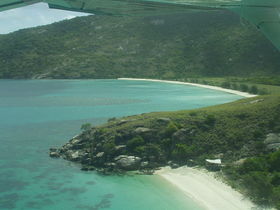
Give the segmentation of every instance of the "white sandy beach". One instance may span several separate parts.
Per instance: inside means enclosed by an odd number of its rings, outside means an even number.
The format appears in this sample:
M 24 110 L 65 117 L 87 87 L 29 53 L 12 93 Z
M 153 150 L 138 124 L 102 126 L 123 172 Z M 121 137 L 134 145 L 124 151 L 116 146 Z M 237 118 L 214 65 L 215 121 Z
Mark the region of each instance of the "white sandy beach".
M 255 207 L 255 205 L 247 199 L 244 198 L 241 194 L 230 187 L 221 181 L 216 179 L 213 172 L 207 172 L 206 170 L 187 167 L 186 166 L 175 169 L 171 169 L 170 167 L 165 167 L 155 173 L 162 177 L 174 185 L 185 193 L 188 197 L 192 199 L 206 209 L 211 210 L 249 210 Z
M 235 90 L 227 89 L 215 86 L 206 85 L 194 83 L 185 82 L 173 81 L 165 80 L 149 79 L 131 78 L 118 78 L 118 80 L 127 80 L 144 81 L 161 82 L 174 84 L 189 85 L 194 86 L 211 89 L 225 92 L 238 95 L 248 98 L 258 96 L 248 93 Z

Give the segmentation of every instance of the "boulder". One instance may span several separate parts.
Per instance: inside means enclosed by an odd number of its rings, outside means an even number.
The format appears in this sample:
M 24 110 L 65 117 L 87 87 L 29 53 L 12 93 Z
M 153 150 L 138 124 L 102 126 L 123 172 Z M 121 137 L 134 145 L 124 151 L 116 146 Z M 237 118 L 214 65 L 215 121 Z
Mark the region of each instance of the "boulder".
M 65 152 L 63 157 L 68 160 L 75 161 L 79 161 L 86 157 L 88 154 L 88 153 L 81 151 L 79 151 L 69 150 Z
M 280 149 L 280 143 L 273 143 L 275 144 L 271 144 L 267 145 L 267 149 L 270 150 L 276 150 Z
M 152 129 L 143 127 L 139 127 L 137 128 L 133 131 L 137 134 L 146 133 L 152 131 Z
M 145 168 L 147 169 L 142 169 L 140 172 L 140 174 L 149 175 L 153 175 L 155 171 L 154 169 L 149 169 Z
M 70 143 L 66 143 L 61 149 L 61 151 L 65 151 L 63 152 L 70 150 L 71 149 L 73 145 Z
M 265 144 L 269 144 L 280 143 L 280 135 L 275 133 L 269 133 L 266 137 L 266 139 L 264 141 Z
M 176 141 L 177 142 L 183 143 L 187 141 L 186 140 L 188 135 L 188 130 L 183 128 L 181 129 L 180 129 L 177 131 L 172 135 L 172 139 Z
M 240 159 L 236 161 L 233 162 L 233 165 L 241 166 L 245 161 L 247 158 L 244 158 Z
M 107 167 L 109 167 L 114 168 L 116 165 L 116 163 L 110 162 L 108 163 L 103 164 Z
M 115 150 L 118 151 L 126 149 L 126 145 L 117 145 L 119 146 L 115 146 Z
M 174 163 L 173 163 L 169 166 L 173 169 L 175 169 L 180 167 L 178 164 Z
M 70 156 L 70 159 L 73 161 L 78 161 L 80 158 L 79 151 L 77 151 L 73 152 Z
M 117 157 L 116 156 L 115 160 L 118 167 L 126 170 L 135 170 L 139 168 L 141 160 L 141 158 L 134 156 L 121 155 Z
M 80 143 L 80 140 L 76 138 L 75 138 L 71 140 L 70 141 L 71 144 L 76 144 Z
M 149 164 L 149 162 L 147 161 L 143 161 L 145 162 L 141 162 L 140 166 L 143 168 L 147 167 Z
M 173 169 L 180 167 L 179 165 L 171 161 L 168 161 L 167 164 Z
M 60 154 L 56 151 L 50 151 L 49 156 L 55 158 L 59 158 L 60 156 Z
M 216 159 L 221 159 L 225 156 L 224 155 L 223 153 L 217 153 L 219 154 L 215 154 L 214 157 Z
M 118 154 L 122 154 L 126 153 L 125 150 L 126 152 L 126 147 L 128 146 L 125 145 L 117 145 L 119 146 L 115 146 L 114 149 L 117 155 Z
M 172 120 L 170 118 L 166 118 L 162 117 L 163 118 L 159 118 L 158 117 L 157 122 L 162 123 L 168 123 Z
M 56 148 L 50 148 L 49 151 L 52 152 L 57 152 L 59 150 Z
M 128 157 L 127 155 L 120 155 L 115 158 L 113 159 L 116 161 L 120 160 L 120 159 Z
M 104 157 L 102 156 L 106 153 L 102 152 L 100 152 L 96 154 L 96 157 L 99 158 Z
M 266 143 L 266 148 L 269 150 L 276 150 L 280 149 L 280 134 L 273 133 L 269 133 L 266 137 L 266 139 L 264 141 L 265 145 Z

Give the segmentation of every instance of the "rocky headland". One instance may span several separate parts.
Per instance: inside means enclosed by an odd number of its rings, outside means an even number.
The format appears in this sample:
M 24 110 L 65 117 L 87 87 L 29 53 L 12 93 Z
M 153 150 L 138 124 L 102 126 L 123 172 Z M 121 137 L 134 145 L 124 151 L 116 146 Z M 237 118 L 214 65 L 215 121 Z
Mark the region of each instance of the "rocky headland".
M 263 114 L 270 110 L 273 114 L 279 105 L 275 105 L 266 106 L 274 97 L 267 97 L 263 96 L 258 99 L 245 99 L 228 104 L 190 111 L 185 111 L 170 113 L 154 113 L 109 120 L 107 124 L 96 127 L 85 127 L 82 133 L 74 137 L 67 143 L 60 148 L 51 148 L 49 153 L 51 157 L 60 157 L 70 161 L 80 163 L 82 170 L 96 170 L 105 173 L 116 173 L 136 170 L 150 174 L 159 167 L 168 165 L 174 168 L 184 165 L 205 165 L 205 159 L 210 158 L 222 158 L 223 163 L 231 163 L 279 148 L 280 140 L 279 136 L 270 125 L 275 115 Z

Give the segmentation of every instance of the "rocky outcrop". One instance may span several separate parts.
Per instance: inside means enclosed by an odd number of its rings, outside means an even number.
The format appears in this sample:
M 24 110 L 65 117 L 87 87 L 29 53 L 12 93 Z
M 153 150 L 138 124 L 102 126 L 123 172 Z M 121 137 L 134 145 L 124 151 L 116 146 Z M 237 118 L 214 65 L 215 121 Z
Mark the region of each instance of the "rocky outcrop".
M 118 166 L 122 169 L 127 170 L 135 170 L 139 169 L 140 164 L 141 160 L 141 158 L 133 156 L 121 155 L 119 156 L 114 159 L 117 165 Z
M 59 153 L 58 149 L 54 148 L 50 148 L 49 156 L 55 158 L 59 158 L 60 157 L 60 153 Z
M 176 140 L 178 142 L 185 142 L 186 140 L 186 136 L 187 138 L 188 133 L 187 129 L 181 129 L 177 131 L 172 135 L 172 139 Z
M 167 164 L 173 169 L 180 167 L 179 166 L 179 165 L 171 161 L 168 161 Z
M 189 136 L 190 137 L 194 135 L 195 131 L 194 129 L 187 129 L 184 128 L 180 129 L 174 133 L 173 132 L 172 138 L 174 142 L 179 143 L 188 143 L 190 140 Z
M 266 139 L 264 141 L 265 145 L 266 143 L 266 148 L 269 150 L 276 150 L 280 149 L 280 134 L 273 133 L 269 133 L 266 137 Z
M 237 113 L 235 109 L 231 110 L 232 105 L 228 107 L 229 110 L 220 115 L 210 110 L 201 110 L 189 112 L 180 112 L 180 117 L 176 118 L 177 115 L 171 115 L 172 118 L 166 118 L 167 114 L 155 113 L 151 114 L 127 117 L 122 119 L 115 119 L 103 125 L 85 130 L 79 135 L 74 137 L 67 143 L 59 149 L 53 148 L 50 149 L 49 155 L 54 158 L 60 157 L 76 163 L 81 164 L 82 170 L 94 170 L 113 173 L 134 170 L 148 172 L 149 173 L 159 167 L 168 165 L 174 168 L 184 165 L 192 166 L 197 165 L 201 165 L 205 166 L 204 160 L 206 156 L 212 159 L 223 159 L 226 163 L 243 158 L 253 157 L 263 153 L 267 153 L 280 148 L 280 137 L 279 133 L 270 133 L 272 129 L 263 126 L 271 124 L 272 119 L 268 118 L 262 118 L 263 115 L 270 113 L 276 128 L 280 122 L 274 120 L 274 115 L 279 111 L 270 108 L 270 112 L 267 111 L 267 106 L 261 105 L 267 101 L 265 100 L 259 105 L 251 105 L 240 102 L 237 108 L 246 106 L 247 111 Z M 251 117 L 260 112 L 259 116 Z M 251 114 L 251 106 L 254 108 Z M 234 125 L 238 127 L 231 127 Z
M 123 171 L 138 170 L 146 170 L 149 166 L 149 161 L 140 161 L 143 160 L 139 157 L 130 155 L 126 155 L 127 149 L 127 145 L 123 144 L 116 145 L 112 144 L 106 144 L 107 140 L 111 138 L 112 134 L 107 134 L 110 136 L 104 136 L 103 132 L 89 131 L 87 132 L 91 132 L 91 136 L 86 132 L 85 132 L 79 136 L 76 136 L 63 146 L 59 149 L 53 148 L 50 149 L 49 156 L 54 158 L 58 158 L 60 157 L 64 159 L 78 163 L 82 165 L 81 169 L 86 171 L 91 170 L 95 170 L 104 173 L 119 172 Z M 148 128 L 137 127 L 134 131 L 130 131 L 135 134 L 143 134 L 148 133 L 152 130 Z M 93 142 L 94 148 L 90 149 L 89 138 L 93 138 Z M 107 147 L 103 145 L 112 145 Z

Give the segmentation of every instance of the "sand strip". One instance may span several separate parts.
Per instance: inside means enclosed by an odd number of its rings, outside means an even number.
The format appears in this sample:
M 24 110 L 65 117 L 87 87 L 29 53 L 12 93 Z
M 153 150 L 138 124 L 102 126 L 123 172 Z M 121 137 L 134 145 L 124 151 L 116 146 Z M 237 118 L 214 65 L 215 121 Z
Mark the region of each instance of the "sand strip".
M 165 80 L 149 79 L 131 78 L 118 78 L 118 80 L 127 80 L 144 81 L 161 82 L 174 84 L 189 85 L 194 86 L 211 89 L 225 92 L 238 95 L 249 98 L 251 97 L 255 97 L 258 95 L 255 95 L 248 93 L 235 90 L 227 89 L 215 86 L 206 85 L 194 83 L 185 82 L 173 81 Z
M 255 207 L 255 205 L 239 193 L 232 188 L 221 181 L 217 180 L 214 176 L 214 173 L 201 169 L 192 168 L 184 166 L 176 169 L 172 169 L 169 167 L 165 167 L 155 173 L 162 177 L 177 187 L 181 190 L 190 198 L 202 206 L 206 209 L 213 210 L 249 210 Z

